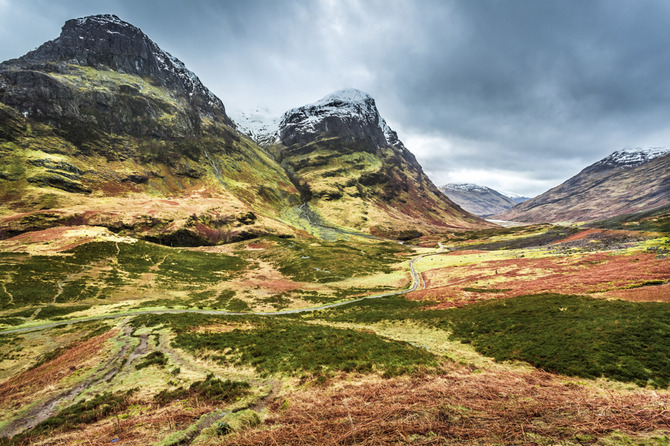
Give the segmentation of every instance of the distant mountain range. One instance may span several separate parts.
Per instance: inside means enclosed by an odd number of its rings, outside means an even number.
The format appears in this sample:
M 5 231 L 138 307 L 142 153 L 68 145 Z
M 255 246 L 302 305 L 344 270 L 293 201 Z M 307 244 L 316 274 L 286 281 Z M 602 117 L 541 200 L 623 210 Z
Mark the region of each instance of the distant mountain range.
M 670 204 L 670 148 L 633 148 L 620 150 L 589 166 L 562 184 L 536 197 L 495 215 L 495 219 L 525 222 L 593 221 L 646 210 Z
M 529 199 L 530 198 L 515 194 L 504 194 L 488 187 L 469 183 L 449 183 L 439 188 L 447 197 L 467 211 L 481 217 L 487 217 L 509 209 L 517 204 Z
M 197 245 L 239 240 L 262 235 L 294 236 L 306 232 L 320 236 L 354 233 L 404 238 L 432 232 L 485 227 L 489 224 L 457 207 L 440 193 L 379 114 L 373 99 L 360 91 L 346 90 L 329 96 L 316 103 L 288 111 L 275 126 L 242 133 L 228 115 L 222 102 L 180 61 L 162 49 L 136 27 L 112 15 L 99 15 L 66 21 L 60 36 L 22 57 L 0 63 L 0 236 L 6 237 L 28 231 L 64 225 L 92 225 L 106 227 L 115 232 L 171 245 Z

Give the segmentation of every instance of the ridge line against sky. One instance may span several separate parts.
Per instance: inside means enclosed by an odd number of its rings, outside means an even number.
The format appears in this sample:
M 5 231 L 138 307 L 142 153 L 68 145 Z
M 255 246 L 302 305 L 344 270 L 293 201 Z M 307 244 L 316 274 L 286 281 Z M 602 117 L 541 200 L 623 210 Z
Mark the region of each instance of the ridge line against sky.
M 337 89 L 358 88 L 374 97 L 383 116 L 437 185 L 453 182 L 471 182 L 528 196 L 537 195 L 569 178 L 588 165 L 623 147 L 669 146 L 670 47 L 666 36 L 670 25 L 670 2 L 658 0 L 465 1 L 445 0 L 272 0 L 226 1 L 126 0 L 91 1 L 0 0 L 0 60 L 15 58 L 58 36 L 66 19 L 110 12 L 140 28 L 163 49 L 182 60 L 231 110 L 253 111 L 261 107 L 266 114 L 278 115 L 291 108 L 310 103 Z

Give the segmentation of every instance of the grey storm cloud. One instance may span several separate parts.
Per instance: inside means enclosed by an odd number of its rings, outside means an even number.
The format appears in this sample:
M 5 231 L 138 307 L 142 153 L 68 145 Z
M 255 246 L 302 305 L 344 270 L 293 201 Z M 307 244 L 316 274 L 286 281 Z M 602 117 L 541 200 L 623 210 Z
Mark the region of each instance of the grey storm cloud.
M 230 109 L 249 110 L 263 106 L 271 115 L 313 101 L 334 90 L 353 87 L 369 92 L 376 100 L 381 112 L 437 184 L 454 181 L 468 181 L 533 196 L 561 182 L 591 163 L 622 147 L 669 146 L 670 98 L 670 2 L 659 0 L 477 0 L 409 0 L 197 1 L 155 0 L 70 1 L 0 0 L 0 60 L 17 57 L 48 39 L 56 38 L 65 19 L 99 13 L 113 13 L 141 28 L 163 48 L 183 60 Z

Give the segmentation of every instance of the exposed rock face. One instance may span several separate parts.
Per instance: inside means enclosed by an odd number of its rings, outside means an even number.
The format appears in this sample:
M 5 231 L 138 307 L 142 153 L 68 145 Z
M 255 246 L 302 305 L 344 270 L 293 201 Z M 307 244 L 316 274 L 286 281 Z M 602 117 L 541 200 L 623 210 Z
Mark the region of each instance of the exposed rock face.
M 511 198 L 491 188 L 468 183 L 450 183 L 439 188 L 445 195 L 465 210 L 481 217 L 487 217 L 506 210 L 516 205 L 518 202 Z M 520 197 L 519 200 L 524 201 L 524 197 Z
M 112 15 L 99 15 L 66 21 L 60 36 L 20 58 L 3 62 L 0 66 L 0 101 L 15 108 L 27 116 L 60 125 L 70 125 L 74 122 L 96 125 L 107 131 L 165 136 L 181 136 L 199 131 L 202 117 L 230 124 L 223 105 L 182 62 L 161 49 L 138 28 Z M 173 118 L 170 126 L 159 126 L 149 123 L 134 122 L 133 117 L 140 116 L 154 118 L 169 114 Z M 92 77 L 87 68 L 102 72 L 114 72 L 126 77 L 124 85 L 119 85 L 116 79 L 107 79 L 103 76 Z M 167 89 L 173 94 L 173 98 L 162 97 L 157 88 Z M 92 81 L 98 84 L 89 91 L 82 92 L 80 88 L 85 83 L 89 88 Z
M 373 153 L 384 147 L 394 147 L 401 156 L 415 167 L 421 169 L 413 154 L 406 149 L 396 134 L 379 114 L 375 101 L 371 96 L 359 90 L 348 89 L 335 92 L 314 103 L 290 110 L 283 115 L 279 125 L 279 138 L 282 144 L 288 147 L 306 145 L 318 139 L 337 138 L 343 143 L 354 143 L 360 145 L 363 150 Z
M 584 169 L 578 174 L 556 187 L 507 211 L 494 215 L 495 219 L 537 223 L 542 222 L 577 221 L 592 221 L 645 210 L 670 204 L 670 149 L 652 148 L 650 149 L 627 149 L 616 152 Z
M 283 115 L 277 133 L 283 147 L 281 151 L 282 163 L 302 186 L 303 198 L 318 209 L 326 219 L 339 225 L 382 233 L 392 233 L 405 230 L 412 226 L 425 233 L 449 227 L 475 227 L 486 224 L 456 206 L 434 186 L 425 174 L 413 154 L 409 152 L 380 115 L 373 98 L 358 90 L 342 90 L 329 95 L 314 103 L 290 110 Z

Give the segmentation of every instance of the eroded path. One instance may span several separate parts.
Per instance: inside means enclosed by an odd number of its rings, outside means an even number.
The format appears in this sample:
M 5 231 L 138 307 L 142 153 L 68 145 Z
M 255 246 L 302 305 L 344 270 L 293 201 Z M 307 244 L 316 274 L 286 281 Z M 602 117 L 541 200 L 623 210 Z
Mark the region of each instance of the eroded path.
M 88 390 L 103 382 L 108 382 L 121 370 L 127 355 L 132 346 L 131 327 L 125 326 L 121 335 L 116 338 L 121 344 L 120 348 L 108 359 L 98 366 L 90 376 L 73 387 L 62 391 L 35 405 L 7 424 L 0 431 L 0 438 L 4 437 L 8 438 L 26 430 L 31 429 L 41 422 L 54 415 L 62 404 L 71 402 L 83 392 Z

